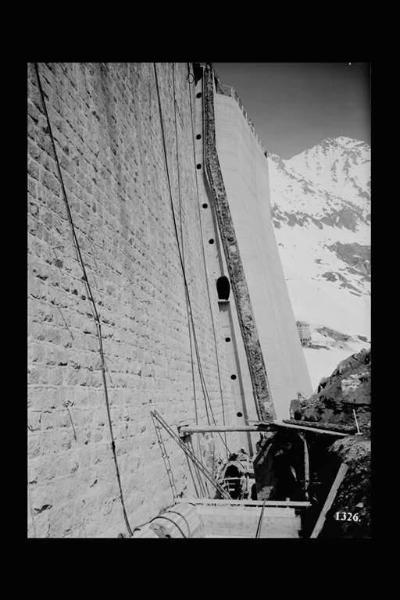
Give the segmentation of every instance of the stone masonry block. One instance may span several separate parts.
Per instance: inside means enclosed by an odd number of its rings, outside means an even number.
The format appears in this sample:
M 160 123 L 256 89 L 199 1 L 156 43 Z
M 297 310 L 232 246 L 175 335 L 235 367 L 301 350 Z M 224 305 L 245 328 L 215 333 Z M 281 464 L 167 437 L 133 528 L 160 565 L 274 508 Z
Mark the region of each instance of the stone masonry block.
M 149 413 L 155 407 L 174 428 L 180 418 L 194 417 L 191 361 L 193 357 L 199 414 L 204 423 L 206 419 L 195 355 L 191 358 L 185 295 L 171 210 L 163 152 L 154 67 L 149 63 L 111 64 L 94 63 L 48 64 L 39 66 L 76 233 L 99 312 L 104 322 L 102 327 L 107 376 L 115 438 L 125 498 L 132 522 L 154 515 L 172 497 Z M 35 509 L 34 516 L 38 537 L 100 536 L 125 530 L 111 449 L 103 383 L 99 365 L 99 342 L 67 215 L 33 65 L 28 70 L 28 220 L 30 273 L 28 282 L 29 306 L 29 362 L 28 385 L 29 460 Z M 188 279 L 203 371 L 216 417 L 220 419 L 220 389 L 205 271 L 202 259 L 202 219 L 198 206 L 189 93 L 195 108 L 194 90 L 188 83 L 187 63 L 157 63 L 174 206 L 178 220 L 181 211 L 186 273 Z M 180 487 L 185 487 L 188 476 L 185 456 L 168 443 Z M 238 390 L 229 380 L 224 389 L 227 420 L 234 419 Z M 173 86 L 173 69 L 178 123 L 181 203 L 179 207 Z M 219 358 L 221 373 L 230 373 L 232 357 L 223 343 Z M 226 338 L 215 302 L 215 324 L 217 340 Z M 199 194 L 208 197 L 204 182 L 198 178 Z M 217 254 L 212 258 L 215 269 L 220 269 Z M 193 117 L 200 118 L 201 102 Z M 206 231 L 207 237 L 216 237 L 215 231 Z M 215 285 L 213 276 L 209 276 L 210 288 Z

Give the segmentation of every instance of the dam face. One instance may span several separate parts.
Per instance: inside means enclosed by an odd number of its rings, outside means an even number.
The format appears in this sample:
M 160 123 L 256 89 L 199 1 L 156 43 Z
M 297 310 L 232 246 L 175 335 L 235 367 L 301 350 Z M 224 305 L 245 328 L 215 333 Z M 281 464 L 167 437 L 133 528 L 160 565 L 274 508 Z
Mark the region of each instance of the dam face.
M 205 128 L 215 133 L 215 121 L 206 121 L 204 75 L 195 77 L 192 63 L 43 63 L 29 65 L 27 114 L 28 152 L 28 400 L 28 537 L 115 537 L 128 529 L 123 517 L 119 478 L 130 527 L 140 524 L 171 503 L 171 489 L 150 413 L 156 408 L 175 432 L 180 424 L 243 426 L 259 417 L 253 388 L 268 377 L 276 416 L 288 417 L 288 405 L 298 392 L 309 395 L 311 387 L 285 283 L 269 214 L 267 162 L 255 135 L 234 98 L 217 94 L 211 85 L 211 99 L 215 105 L 217 137 L 216 170 L 226 186 L 225 202 L 233 220 L 237 269 L 232 272 L 232 258 L 221 249 L 225 233 L 215 218 L 215 199 L 205 174 Z M 207 465 L 242 446 L 251 454 L 259 435 L 234 432 L 224 435 L 204 434 L 192 441 L 196 452 Z M 196 496 L 196 484 L 181 449 L 163 432 L 178 496 Z M 228 277 L 233 291 L 222 298 L 217 284 L 221 277 Z M 98 322 L 94 317 L 94 301 L 98 312 Z
M 156 408 L 174 430 L 182 422 L 245 424 L 246 417 L 256 419 L 246 360 L 238 324 L 234 297 L 219 305 L 216 281 L 228 272 L 218 249 L 218 238 L 202 168 L 203 156 L 201 79 L 194 83 L 191 63 L 42 63 L 29 65 L 27 117 L 28 149 L 28 402 L 28 537 L 113 537 L 126 532 L 113 455 L 99 351 L 99 334 L 75 245 L 56 160 L 59 164 L 75 231 L 101 324 L 112 429 L 126 511 L 132 528 L 171 503 L 172 493 L 149 411 Z M 224 442 L 233 450 L 249 442 L 245 433 L 225 436 L 199 435 L 193 445 L 203 460 L 225 454 Z M 164 432 L 165 444 L 179 494 L 196 494 L 184 453 Z M 248 416 L 244 406 L 244 396 L 250 399 Z M 45 116 L 48 112 L 52 134 Z M 38 73 L 43 90 L 40 94 Z
M 273 405 L 278 419 L 289 418 L 289 405 L 299 392 L 306 396 L 313 392 L 302 348 L 299 340 L 294 316 L 282 268 L 270 214 L 270 200 L 268 166 L 264 151 L 250 123 L 236 98 L 231 95 L 215 93 L 215 123 L 217 152 L 242 261 L 271 392 Z

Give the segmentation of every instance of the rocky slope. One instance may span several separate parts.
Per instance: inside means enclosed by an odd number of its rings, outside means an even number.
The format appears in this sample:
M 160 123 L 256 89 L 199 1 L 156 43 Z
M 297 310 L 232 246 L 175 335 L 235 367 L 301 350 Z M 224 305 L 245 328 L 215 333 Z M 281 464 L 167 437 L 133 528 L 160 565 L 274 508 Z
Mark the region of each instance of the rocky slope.
M 351 436 L 335 442 L 331 447 L 331 451 L 347 464 L 349 468 L 330 511 L 332 517 L 338 511 L 352 513 L 353 519 L 348 517 L 346 521 L 337 521 L 333 519 L 328 520 L 324 533 L 324 537 L 367 538 L 371 537 L 371 441 L 366 434 L 359 436 Z
M 301 419 L 307 421 L 316 421 L 321 423 L 345 425 L 354 427 L 355 423 L 354 411 L 355 411 L 358 425 L 361 433 L 370 431 L 371 376 L 371 351 L 364 349 L 359 352 L 347 358 L 340 363 L 330 376 L 322 379 L 315 394 L 304 402 Z
M 271 208 L 276 237 L 296 319 L 310 322 L 312 334 L 312 345 L 305 352 L 313 384 L 316 388 L 320 378 L 330 373 L 339 361 L 369 344 L 370 328 L 370 147 L 363 142 L 344 137 L 325 140 L 316 146 L 287 160 L 273 154 L 269 155 L 269 165 L 271 192 Z
M 371 536 L 371 445 L 370 436 L 371 414 L 371 351 L 365 349 L 342 361 L 330 376 L 321 381 L 317 392 L 309 399 L 303 401 L 302 406 L 297 408 L 296 420 L 354 433 L 336 441 L 328 448 L 328 452 L 337 462 L 335 470 L 342 461 L 347 464 L 348 470 L 332 506 L 327 515 L 327 519 L 321 537 L 334 537 L 363 538 Z M 336 511 L 351 513 L 352 519 L 335 520 Z M 329 491 L 329 485 L 322 500 Z

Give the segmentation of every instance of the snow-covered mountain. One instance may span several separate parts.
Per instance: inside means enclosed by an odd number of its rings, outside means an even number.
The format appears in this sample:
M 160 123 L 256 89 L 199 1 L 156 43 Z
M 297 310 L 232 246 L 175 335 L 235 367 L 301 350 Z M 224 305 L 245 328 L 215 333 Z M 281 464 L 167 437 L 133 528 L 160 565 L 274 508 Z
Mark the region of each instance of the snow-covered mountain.
M 312 332 L 312 346 L 304 349 L 314 387 L 321 378 L 329 375 L 340 360 L 368 345 L 370 337 L 370 147 L 364 142 L 345 137 L 327 138 L 319 144 L 287 160 L 273 154 L 269 154 L 269 164 L 272 214 L 276 237 L 296 319 L 310 323 Z

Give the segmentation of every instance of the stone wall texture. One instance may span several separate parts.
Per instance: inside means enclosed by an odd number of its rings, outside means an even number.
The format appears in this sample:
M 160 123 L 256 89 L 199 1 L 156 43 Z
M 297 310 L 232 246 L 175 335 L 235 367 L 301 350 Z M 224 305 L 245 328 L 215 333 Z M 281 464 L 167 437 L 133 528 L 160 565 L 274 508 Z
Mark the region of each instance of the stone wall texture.
M 109 64 L 99 63 L 42 63 L 38 66 L 72 216 L 92 291 L 100 314 L 115 443 L 127 513 L 132 529 L 172 502 L 171 492 L 149 411 L 155 407 L 171 426 L 195 419 L 195 399 L 199 423 L 208 423 L 193 344 L 193 335 L 189 336 L 187 305 L 166 177 L 154 67 L 152 63 Z M 76 253 L 34 65 L 28 67 L 28 537 L 113 537 L 126 532 L 111 448 L 96 327 Z M 241 401 L 239 381 L 232 379 L 238 354 L 231 342 L 226 342 L 227 326 L 218 307 L 215 279 L 218 269 L 217 245 L 207 241 L 218 236 L 207 214 L 207 193 L 201 168 L 203 141 L 195 138 L 192 121 L 201 123 L 201 103 L 185 63 L 158 63 L 157 67 L 173 200 L 186 271 L 203 373 L 216 422 L 233 423 Z M 172 440 L 164 437 L 179 492 L 187 496 L 194 492 L 185 457 Z M 224 452 L 220 439 L 215 435 L 216 454 Z M 235 448 L 233 435 L 227 442 Z
M 132 530 L 172 503 L 172 494 L 150 413 L 155 408 L 173 429 L 184 423 L 242 425 L 257 418 L 253 374 L 249 371 L 248 348 L 243 342 L 241 294 L 230 294 L 229 301 L 218 302 L 216 279 L 233 271 L 223 250 L 224 230 L 217 225 L 215 194 L 205 177 L 204 118 L 204 79 L 194 78 L 193 65 L 186 63 L 39 63 L 38 69 L 76 235 L 101 323 L 112 428 L 127 515 Z M 74 240 L 34 64 L 29 64 L 27 109 L 28 159 L 28 537 L 113 537 L 127 535 L 111 443 L 97 327 Z M 238 243 L 256 317 L 251 325 L 252 337 L 260 340 L 273 393 L 284 404 L 290 402 L 302 378 L 307 388 L 300 346 L 270 222 L 264 206 L 267 246 L 265 253 L 267 286 L 266 308 L 272 331 L 266 331 L 262 303 L 254 291 L 254 270 L 248 259 L 247 238 L 239 232 Z M 253 451 L 259 434 L 193 435 L 193 446 L 211 469 L 217 458 L 243 447 Z M 257 139 L 229 104 L 236 153 L 248 151 L 237 171 L 239 191 L 245 188 L 249 162 L 260 159 Z M 173 439 L 162 432 L 179 496 L 188 498 L 196 493 L 186 458 Z M 241 204 L 229 173 L 222 115 L 224 108 L 216 95 L 217 138 L 229 205 L 233 209 Z M 257 217 L 262 197 L 257 191 L 247 199 L 255 208 L 247 214 Z M 187 281 L 194 326 L 191 322 L 181 260 Z M 168 171 L 166 167 L 161 122 L 164 126 Z M 238 230 L 237 213 L 234 209 L 233 222 Z

